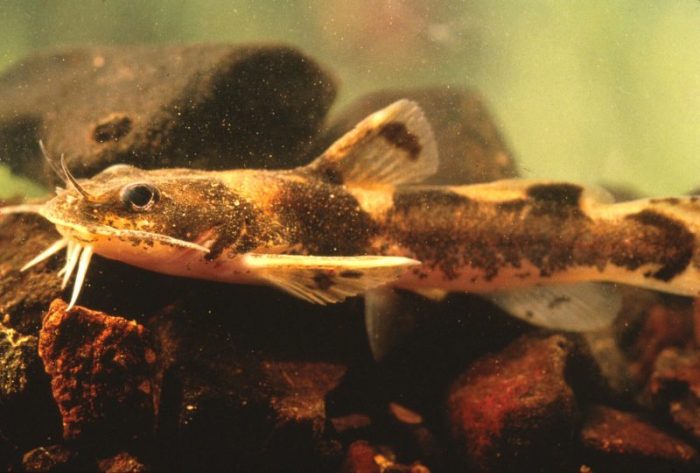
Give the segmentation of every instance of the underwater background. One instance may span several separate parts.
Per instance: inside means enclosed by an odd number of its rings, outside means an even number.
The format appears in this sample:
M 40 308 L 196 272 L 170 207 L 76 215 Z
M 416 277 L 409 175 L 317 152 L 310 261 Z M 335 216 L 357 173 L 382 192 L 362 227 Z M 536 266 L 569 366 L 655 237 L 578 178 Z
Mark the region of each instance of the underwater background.
M 484 95 L 517 158 L 523 176 L 620 185 L 648 195 L 685 193 L 700 187 L 700 59 L 700 2 L 688 0 L 597 0 L 566 2 L 551 0 L 516 1 L 512 0 L 308 0 L 268 1 L 252 0 L 220 1 L 152 0 L 147 2 L 0 0 L 0 72 L 38 49 L 67 46 L 157 43 L 238 42 L 282 42 L 297 46 L 337 74 L 341 87 L 337 108 L 363 93 L 384 88 L 441 84 L 472 87 Z M 23 193 L 37 195 L 44 191 L 11 174 L 0 165 L 0 199 Z

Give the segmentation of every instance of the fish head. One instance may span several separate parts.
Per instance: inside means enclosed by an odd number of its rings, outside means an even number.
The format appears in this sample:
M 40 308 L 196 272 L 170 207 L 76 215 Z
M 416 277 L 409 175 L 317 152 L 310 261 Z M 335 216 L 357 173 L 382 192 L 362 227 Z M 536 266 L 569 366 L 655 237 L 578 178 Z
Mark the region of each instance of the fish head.
M 39 213 L 55 225 L 58 231 L 67 239 L 92 248 L 98 254 L 142 267 L 151 267 L 148 261 L 170 259 L 186 254 L 207 255 L 215 244 L 231 246 L 240 234 L 246 220 L 247 201 L 210 173 L 188 169 L 143 170 L 129 165 L 115 165 L 89 179 L 75 180 L 65 189 L 57 189 L 56 196 L 41 207 Z

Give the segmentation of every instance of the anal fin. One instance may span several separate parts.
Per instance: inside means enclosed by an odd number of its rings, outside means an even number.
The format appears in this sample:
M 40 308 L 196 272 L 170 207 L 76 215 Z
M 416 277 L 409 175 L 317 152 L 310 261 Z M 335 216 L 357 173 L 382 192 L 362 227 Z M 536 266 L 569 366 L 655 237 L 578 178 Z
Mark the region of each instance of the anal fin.
M 268 283 L 295 296 L 313 303 L 324 304 L 340 302 L 349 297 L 364 293 L 372 289 L 389 283 L 399 278 L 409 267 L 420 264 L 418 261 L 403 257 L 375 256 L 317 256 L 260 254 L 245 254 L 245 265 L 258 277 Z
M 500 307 L 512 315 L 535 325 L 553 329 L 581 332 L 596 330 L 606 327 L 616 318 L 621 307 L 621 296 L 613 284 L 592 282 L 553 285 L 508 291 L 490 294 L 487 297 Z

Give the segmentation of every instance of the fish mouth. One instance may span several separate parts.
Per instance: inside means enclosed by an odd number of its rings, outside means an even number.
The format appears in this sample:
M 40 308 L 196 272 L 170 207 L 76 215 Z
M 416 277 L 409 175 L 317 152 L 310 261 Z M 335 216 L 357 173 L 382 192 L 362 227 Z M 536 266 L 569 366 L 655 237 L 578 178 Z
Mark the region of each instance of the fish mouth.
M 62 278 L 61 289 L 65 289 L 71 277 L 75 272 L 75 279 L 73 289 L 67 310 L 71 310 L 77 301 L 83 285 L 96 244 L 101 240 L 113 238 L 139 245 L 153 246 L 155 243 L 205 253 L 211 251 L 206 247 L 196 243 L 179 239 L 158 233 L 139 230 L 121 229 L 105 226 L 85 226 L 63 220 L 59 221 L 50 218 L 42 212 L 35 212 L 41 214 L 55 225 L 62 238 L 56 241 L 22 267 L 20 271 L 25 271 L 66 248 L 66 259 L 65 264 L 58 274 Z
M 198 251 L 206 254 L 210 252 L 209 248 L 197 243 L 172 237 L 164 234 L 142 230 L 124 229 L 117 228 L 104 225 L 94 225 L 86 226 L 68 221 L 50 218 L 48 215 L 42 215 L 54 224 L 59 232 L 66 238 L 87 246 L 91 245 L 101 238 L 114 238 L 123 241 L 128 241 L 134 244 L 144 244 L 150 246 L 157 243 L 168 246 L 176 247 Z

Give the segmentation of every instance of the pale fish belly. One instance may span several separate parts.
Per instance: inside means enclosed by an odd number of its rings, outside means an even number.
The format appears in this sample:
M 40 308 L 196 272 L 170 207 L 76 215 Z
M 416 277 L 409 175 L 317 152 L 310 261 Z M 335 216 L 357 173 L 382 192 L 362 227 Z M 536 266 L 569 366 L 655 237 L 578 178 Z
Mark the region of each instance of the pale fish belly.
M 410 269 L 391 286 L 408 290 L 437 289 L 453 292 L 487 293 L 554 284 L 569 284 L 583 282 L 609 282 L 648 288 L 685 296 L 700 296 L 700 287 L 697 272 L 691 267 L 674 278 L 673 282 L 662 281 L 648 276 L 660 267 L 651 264 L 642 266 L 634 270 L 610 264 L 602 268 L 591 266 L 571 266 L 566 269 L 549 274 L 543 274 L 538 267 L 527 261 L 516 267 L 507 264 L 497 270 L 496 274 L 488 274 L 481 268 L 467 265 L 456 269 L 449 276 L 434 264 L 426 264 Z

